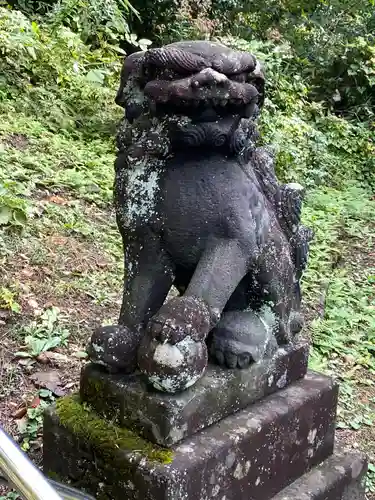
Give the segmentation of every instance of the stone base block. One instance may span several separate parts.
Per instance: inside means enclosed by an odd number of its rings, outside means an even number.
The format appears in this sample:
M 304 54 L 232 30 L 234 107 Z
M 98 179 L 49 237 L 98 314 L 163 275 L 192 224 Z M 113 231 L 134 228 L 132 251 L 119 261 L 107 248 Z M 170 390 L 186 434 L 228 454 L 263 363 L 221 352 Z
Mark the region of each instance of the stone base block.
M 159 393 L 149 388 L 139 374 L 126 376 L 109 374 L 99 367 L 89 364 L 83 370 L 81 376 L 81 399 L 87 402 L 100 414 L 111 420 L 115 420 L 121 426 L 126 426 L 136 430 L 147 439 L 157 444 L 168 447 L 182 440 L 263 398 L 289 385 L 305 376 L 307 370 L 308 350 L 307 344 L 298 344 L 280 348 L 272 358 L 261 361 L 244 370 L 224 370 L 213 365 L 209 366 L 203 378 L 194 386 L 183 393 L 174 395 Z M 106 397 L 97 397 L 103 393 Z
M 305 473 L 331 455 L 333 449 L 337 395 L 337 386 L 328 378 L 310 372 L 304 379 L 225 419 L 168 450 L 163 451 L 129 435 L 122 438 L 124 430 L 100 419 L 96 414 L 89 413 L 85 406 L 78 402 L 74 403 L 71 409 L 64 399 L 59 401 L 55 410 L 48 410 L 45 417 L 44 432 L 44 470 L 46 474 L 54 474 L 62 480 L 71 482 L 77 487 L 87 490 L 99 500 L 110 499 L 145 500 L 205 500 L 209 499 L 242 500 L 268 500 Z M 108 435 L 108 426 L 113 434 Z
M 365 483 L 367 468 L 367 463 L 366 458 L 363 454 L 356 452 L 350 452 L 346 453 L 341 450 L 336 450 L 335 454 L 297 480 L 274 497 L 272 500 L 365 500 Z

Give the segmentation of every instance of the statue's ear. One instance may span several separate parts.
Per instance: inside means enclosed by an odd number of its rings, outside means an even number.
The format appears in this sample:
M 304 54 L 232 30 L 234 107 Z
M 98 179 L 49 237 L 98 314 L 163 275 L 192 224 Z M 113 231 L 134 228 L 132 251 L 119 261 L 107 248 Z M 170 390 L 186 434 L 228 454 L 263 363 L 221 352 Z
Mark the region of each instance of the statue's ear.
M 115 103 L 120 106 L 125 108 L 126 100 L 124 93 L 124 89 L 129 78 L 133 77 L 134 81 L 142 82 L 143 73 L 143 63 L 145 52 L 141 51 L 130 54 L 128 57 L 125 57 L 122 68 L 120 78 L 120 85 L 115 99 Z
M 258 106 L 260 108 L 262 107 L 264 102 L 265 96 L 265 77 L 263 68 L 261 63 L 257 60 L 255 68 L 252 72 L 247 75 L 247 81 L 256 87 L 259 93 Z

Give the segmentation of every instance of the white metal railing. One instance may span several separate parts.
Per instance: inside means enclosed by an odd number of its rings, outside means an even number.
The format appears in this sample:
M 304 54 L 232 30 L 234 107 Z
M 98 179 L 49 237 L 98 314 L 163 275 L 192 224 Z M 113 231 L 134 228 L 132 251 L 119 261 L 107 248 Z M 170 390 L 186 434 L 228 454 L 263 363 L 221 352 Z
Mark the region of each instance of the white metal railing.
M 10 483 L 21 496 L 26 500 L 95 500 L 94 498 L 73 488 L 48 479 L 41 472 L 30 460 L 27 456 L 7 434 L 0 428 L 0 480 Z

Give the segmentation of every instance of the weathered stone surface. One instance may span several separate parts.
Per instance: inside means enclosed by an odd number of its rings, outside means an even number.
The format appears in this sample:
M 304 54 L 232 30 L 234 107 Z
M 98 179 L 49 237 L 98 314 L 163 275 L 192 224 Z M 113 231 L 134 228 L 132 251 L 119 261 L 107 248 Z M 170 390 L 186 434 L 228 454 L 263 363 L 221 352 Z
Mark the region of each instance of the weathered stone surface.
M 228 368 L 247 369 L 252 362 L 268 357 L 279 346 L 292 342 L 303 327 L 300 280 L 307 263 L 312 231 L 301 223 L 301 212 L 305 191 L 298 183 L 281 184 L 276 176 L 274 155 L 259 143 L 260 135 L 255 125 L 264 101 L 265 80 L 259 61 L 251 54 L 233 49 L 211 40 L 183 41 L 133 54 L 125 59 L 116 102 L 124 107 L 125 115 L 118 128 L 117 140 L 118 152 L 115 163 L 114 198 L 117 224 L 123 240 L 125 268 L 122 308 L 117 325 L 95 332 L 87 348 L 91 361 L 114 371 L 134 372 L 137 367 L 157 390 L 174 393 L 187 389 L 197 382 L 207 367 L 206 341 L 213 362 Z M 179 296 L 165 302 L 172 286 L 177 288 Z
M 337 402 L 337 386 L 327 377 L 310 373 L 304 379 L 227 418 L 172 448 L 174 454 L 172 463 L 163 465 L 148 461 L 141 454 L 123 449 L 115 450 L 109 460 L 107 450 L 95 448 L 84 438 L 77 437 L 72 430 L 62 426 L 57 415 L 50 409 L 46 415 L 44 429 L 44 470 L 46 474 L 54 473 L 64 480 L 71 480 L 76 487 L 85 488 L 100 500 L 125 498 L 129 500 L 203 500 L 213 498 L 232 500 L 268 500 L 307 471 L 327 458 L 333 451 L 335 411 Z
M 219 367 L 211 365 L 201 380 L 190 389 L 179 394 L 167 395 L 149 389 L 142 377 L 138 375 L 129 376 L 110 374 L 95 365 L 88 365 L 83 369 L 81 379 L 81 398 L 88 403 L 98 412 L 111 419 L 117 418 L 119 425 L 131 427 L 151 441 L 166 446 L 170 446 L 195 433 L 248 406 L 259 399 L 287 386 L 305 375 L 307 369 L 308 347 L 306 343 L 282 348 L 270 359 L 265 359 L 244 370 L 223 370 Z
M 351 451 L 346 453 L 342 450 L 336 450 L 334 455 L 325 460 L 323 463 L 317 466 L 275 496 L 272 500 L 365 500 L 365 479 L 367 468 L 367 462 L 365 456 L 361 453 Z

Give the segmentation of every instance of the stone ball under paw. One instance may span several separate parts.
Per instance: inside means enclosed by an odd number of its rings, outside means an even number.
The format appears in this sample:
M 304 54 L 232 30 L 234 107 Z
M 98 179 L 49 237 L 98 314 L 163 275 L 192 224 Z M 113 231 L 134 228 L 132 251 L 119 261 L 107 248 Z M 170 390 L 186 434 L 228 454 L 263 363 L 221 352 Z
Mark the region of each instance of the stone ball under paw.
M 112 325 L 99 328 L 95 330 L 91 338 L 87 347 L 87 351 L 90 361 L 105 367 L 109 372 L 118 372 L 131 373 L 135 371 L 137 366 L 137 353 L 140 341 L 140 336 L 139 332 L 133 331 L 124 326 L 118 325 Z
M 140 371 L 145 375 L 152 386 L 156 389 L 163 392 L 172 393 L 183 391 L 197 382 L 203 374 L 207 365 L 208 359 L 207 348 L 204 341 L 197 342 L 190 337 L 187 337 L 181 341 L 173 345 L 169 343 L 162 343 L 154 339 L 147 337 L 141 344 L 138 354 L 138 363 Z

